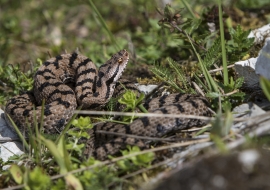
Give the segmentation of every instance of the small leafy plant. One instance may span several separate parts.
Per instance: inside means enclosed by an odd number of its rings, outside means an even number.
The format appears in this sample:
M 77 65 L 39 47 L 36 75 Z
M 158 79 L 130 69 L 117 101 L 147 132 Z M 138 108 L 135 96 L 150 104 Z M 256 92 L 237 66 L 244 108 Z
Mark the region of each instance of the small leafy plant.
M 149 152 L 149 153 L 139 155 L 124 159 L 116 162 L 117 165 L 123 172 L 128 171 L 130 172 L 136 170 L 141 167 L 146 167 L 150 166 L 151 162 L 154 160 L 155 156 L 153 152 Z M 132 146 L 127 145 L 127 149 L 122 151 L 121 152 L 123 156 L 129 155 L 131 154 L 140 152 L 140 148 L 136 146 Z M 113 158 L 112 156 L 111 158 Z

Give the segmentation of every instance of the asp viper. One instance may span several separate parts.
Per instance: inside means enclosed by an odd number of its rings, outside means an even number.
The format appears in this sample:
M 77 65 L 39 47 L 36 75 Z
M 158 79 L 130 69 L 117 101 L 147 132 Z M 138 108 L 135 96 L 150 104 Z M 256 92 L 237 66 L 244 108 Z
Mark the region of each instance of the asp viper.
M 94 109 L 104 105 L 109 101 L 113 94 L 116 83 L 121 76 L 129 60 L 129 55 L 126 50 L 122 50 L 115 54 L 104 64 L 98 69 L 90 59 L 77 53 L 69 54 L 63 54 L 45 61 L 35 74 L 33 92 L 29 92 L 13 97 L 7 102 L 5 110 L 5 119 L 12 128 L 11 120 L 10 122 L 8 114 L 22 132 L 27 132 L 27 122 L 33 126 L 35 120 L 34 115 L 40 123 L 42 105 L 42 100 L 45 100 L 43 124 L 44 124 L 44 132 L 49 134 L 61 132 L 66 124 L 71 118 L 76 108 L 81 105 L 83 109 Z M 169 118 L 164 116 L 163 118 L 151 117 L 143 117 L 136 120 L 129 125 L 123 125 L 112 123 L 98 124 L 94 129 L 88 132 L 94 136 L 85 142 L 87 147 L 85 152 L 88 156 L 93 155 L 100 159 L 105 159 L 107 155 L 116 153 L 128 144 L 142 147 L 146 146 L 144 141 L 135 138 L 95 134 L 95 130 L 101 130 L 144 136 L 159 137 L 171 131 L 204 125 L 205 121 L 197 119 Z M 144 105 L 150 112 L 168 114 L 191 114 L 199 116 L 211 116 L 207 101 L 204 97 L 186 94 L 171 94 L 173 95 L 164 96 L 150 100 Z M 35 110 L 32 109 L 35 105 Z

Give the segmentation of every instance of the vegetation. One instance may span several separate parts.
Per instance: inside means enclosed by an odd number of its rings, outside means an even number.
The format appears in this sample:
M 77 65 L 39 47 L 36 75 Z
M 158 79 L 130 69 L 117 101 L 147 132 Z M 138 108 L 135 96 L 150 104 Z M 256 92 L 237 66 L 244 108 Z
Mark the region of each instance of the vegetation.
M 233 70 L 227 68 L 237 61 L 258 53 L 252 39 L 247 37 L 251 28 L 258 27 L 264 24 L 261 17 L 260 22 L 253 27 L 251 20 L 245 23 L 236 22 L 233 18 L 238 17 L 238 21 L 242 19 L 240 15 L 233 15 L 226 8 L 222 9 L 221 1 L 210 3 L 202 1 L 174 1 L 169 5 L 157 4 L 153 1 L 131 0 L 124 1 L 116 0 L 112 2 L 104 1 L 45 1 L 12 1 L 2 0 L 0 16 L 1 20 L 0 43 L 1 50 L 0 55 L 0 104 L 4 105 L 7 99 L 22 92 L 31 90 L 33 83 L 33 75 L 43 61 L 64 51 L 72 52 L 78 47 L 81 52 L 92 59 L 99 66 L 114 53 L 120 49 L 127 48 L 131 55 L 128 72 L 136 77 L 134 70 L 146 65 L 152 73 L 152 78 L 142 78 L 140 82 L 163 83 L 169 91 L 184 93 L 197 93 L 198 89 L 208 97 L 213 110 L 219 110 L 215 119 L 212 123 L 211 138 L 218 146 L 222 150 L 226 151 L 226 147 L 223 143 L 223 137 L 228 135 L 232 122 L 232 108 L 245 100 L 245 93 L 241 91 L 244 78 L 237 78 Z M 88 132 L 93 126 L 90 117 L 81 117 L 77 118 L 75 114 L 73 119 L 59 136 L 54 137 L 43 134 L 36 128 L 28 142 L 23 141 L 28 153 L 21 156 L 14 155 L 6 162 L 1 161 L 0 166 L 11 165 L 9 169 L 1 172 L 0 180 L 2 184 L 1 188 L 9 186 L 17 186 L 14 188 L 38 189 L 136 189 L 140 184 L 156 174 L 156 170 L 161 171 L 163 167 L 157 162 L 163 159 L 153 152 L 163 149 L 146 150 L 142 151 L 136 146 L 129 146 L 121 152 L 120 157 L 110 156 L 109 160 L 102 162 L 93 158 L 84 158 L 83 153 L 86 144 L 80 144 L 80 138 L 88 139 L 92 137 Z M 125 111 L 135 111 L 137 107 L 146 113 L 141 103 L 145 97 L 142 95 L 138 97 L 132 91 L 128 91 L 117 101 L 126 107 Z M 260 1 L 256 4 L 246 0 L 242 0 L 228 6 L 240 12 L 242 7 L 260 8 L 269 2 Z M 269 100 L 269 82 L 262 77 L 261 85 Z M 136 118 L 132 117 L 122 117 L 121 122 L 130 123 Z M 210 72 L 217 68 L 222 68 L 222 72 Z

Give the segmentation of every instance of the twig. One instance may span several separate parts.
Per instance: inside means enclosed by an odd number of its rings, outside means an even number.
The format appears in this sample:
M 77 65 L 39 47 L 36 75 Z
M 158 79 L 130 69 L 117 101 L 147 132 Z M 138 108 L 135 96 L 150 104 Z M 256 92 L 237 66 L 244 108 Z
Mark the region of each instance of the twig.
M 255 120 L 256 119 L 251 119 L 247 120 L 247 124 L 248 122 L 247 128 L 249 126 L 259 125 L 259 126 L 255 128 L 255 129 L 239 139 L 227 144 L 228 149 L 231 150 L 236 148 L 240 146 L 246 142 L 247 140 L 246 136 L 253 137 L 257 136 L 257 137 L 262 135 L 265 134 L 270 131 L 270 127 L 269 122 L 270 119 L 268 111 L 267 114 L 263 114 Z M 248 123 L 250 121 L 252 122 L 250 123 Z
M 76 110 L 75 113 L 85 115 L 113 115 L 126 116 L 145 117 L 160 117 L 165 118 L 163 117 L 174 118 L 184 118 L 197 119 L 209 121 L 213 121 L 215 119 L 214 117 L 198 116 L 194 115 L 176 114 L 166 114 L 148 113 L 142 113 L 124 112 L 106 111 L 96 111 L 80 110 Z M 256 119 L 263 117 L 268 117 L 270 120 L 270 111 L 260 115 L 248 118 L 234 118 L 233 121 L 238 122 L 251 120 L 249 121 L 256 121 Z
M 156 137 L 142 136 L 127 134 L 115 132 L 111 132 L 100 130 L 96 130 L 95 133 L 105 134 L 119 136 L 123 136 L 132 138 L 141 139 L 152 141 L 166 141 L 171 142 L 182 141 L 186 141 L 195 140 L 197 139 L 188 138 L 190 139 L 184 138 L 179 138 L 175 139 L 169 138 L 160 138 Z
M 220 71 L 224 70 L 223 69 L 223 67 L 221 67 L 216 69 L 210 70 L 209 69 L 209 73 L 214 73 Z M 227 68 L 233 68 L 234 66 L 234 64 L 232 65 L 227 66 Z
M 194 44 L 203 50 L 206 51 L 205 47 L 202 46 L 195 41 L 193 41 L 195 40 L 191 38 L 185 31 L 180 28 L 175 24 L 172 22 L 170 22 L 170 25 L 175 28 L 180 32 L 186 36 L 189 37 L 189 38 L 192 42 Z
M 146 117 L 161 117 L 178 118 L 188 118 L 195 119 L 206 120 L 210 120 L 214 118 L 202 116 L 191 115 L 177 114 L 165 114 L 147 113 L 142 113 L 124 112 L 106 111 L 98 111 L 80 110 L 76 110 L 75 113 L 85 115 L 112 115 L 125 116 L 129 116 Z
M 11 142 L 16 141 L 20 141 L 20 138 L 16 137 L 13 138 L 9 137 L 0 137 L 0 143 Z

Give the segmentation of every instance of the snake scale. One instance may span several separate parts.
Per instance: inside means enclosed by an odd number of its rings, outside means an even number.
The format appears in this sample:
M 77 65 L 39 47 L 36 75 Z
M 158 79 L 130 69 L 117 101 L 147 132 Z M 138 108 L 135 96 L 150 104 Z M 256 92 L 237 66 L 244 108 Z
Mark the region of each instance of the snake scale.
M 45 61 L 42 66 L 38 69 L 34 77 L 34 86 L 33 91 L 18 95 L 8 100 L 5 110 L 5 117 L 8 124 L 12 127 L 8 114 L 22 132 L 27 132 L 27 122 L 34 126 L 35 115 L 39 124 L 40 123 L 42 104 L 42 100 L 45 99 L 44 114 L 44 132 L 51 134 L 61 132 L 72 116 L 76 108 L 80 106 L 84 109 L 93 109 L 104 106 L 110 99 L 113 95 L 115 86 L 126 66 L 130 57 L 126 50 L 122 50 L 115 54 L 104 64 L 98 70 L 92 61 L 88 58 L 75 52 L 71 54 L 63 54 Z M 160 137 L 169 132 L 181 129 L 186 129 L 191 127 L 204 125 L 205 121 L 197 119 L 169 118 L 165 116 L 163 118 L 153 117 L 144 117 L 137 119 L 129 125 L 125 125 L 113 123 L 104 123 L 96 125 L 93 130 L 89 131 L 93 137 L 85 142 L 86 146 L 85 155 L 93 155 L 99 159 L 104 160 L 108 155 L 116 153 L 127 145 L 136 145 L 143 148 L 146 147 L 145 141 L 131 137 L 118 136 L 95 133 L 96 130 L 104 130 L 104 131 L 153 137 Z M 189 114 L 201 116 L 210 116 L 211 114 L 208 108 L 208 103 L 206 99 L 200 96 L 187 94 L 171 94 L 149 100 L 144 106 L 150 111 L 154 113 L 171 114 Z

